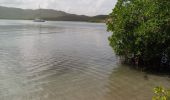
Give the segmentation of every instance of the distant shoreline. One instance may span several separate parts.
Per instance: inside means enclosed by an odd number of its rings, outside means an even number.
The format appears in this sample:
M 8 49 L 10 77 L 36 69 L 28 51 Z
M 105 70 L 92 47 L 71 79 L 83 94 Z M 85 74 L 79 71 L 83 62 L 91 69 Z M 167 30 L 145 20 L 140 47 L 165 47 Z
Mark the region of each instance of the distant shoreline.
M 74 21 L 87 22 L 100 23 L 104 23 L 108 16 L 109 15 L 98 15 L 94 16 L 80 15 L 72 14 L 61 11 L 51 9 L 37 9 L 33 10 L 29 9 L 23 9 L 19 8 L 7 7 L 0 6 L 0 19 L 17 20 L 34 20 L 35 18 L 39 18 L 39 17 L 45 20 L 50 21 Z M 41 15 L 39 15 L 40 10 L 41 10 Z
M 103 21 L 104 22 L 100 21 L 77 21 L 71 20 L 73 21 L 69 20 L 70 21 L 64 20 L 45 20 L 48 21 L 55 21 L 53 22 L 58 21 L 71 22 L 81 22 L 94 23 L 106 23 Z M 33 19 L 12 19 L 0 18 L 0 20 L 26 20 L 24 21 L 28 20 L 26 21 L 32 21 L 33 23 Z
M 105 24 L 105 22 L 99 22 L 95 21 L 97 22 L 93 21 L 71 21 L 59 20 L 45 20 L 48 21 L 53 22 L 57 21 L 61 22 L 59 21 L 64 22 L 80 22 L 93 23 L 101 23 Z M 13 21 L 18 20 L 20 20 L 23 21 L 21 20 L 25 21 L 29 21 L 33 22 L 33 19 L 0 19 L 1 20 L 12 20 L 10 21 L 15 20 Z

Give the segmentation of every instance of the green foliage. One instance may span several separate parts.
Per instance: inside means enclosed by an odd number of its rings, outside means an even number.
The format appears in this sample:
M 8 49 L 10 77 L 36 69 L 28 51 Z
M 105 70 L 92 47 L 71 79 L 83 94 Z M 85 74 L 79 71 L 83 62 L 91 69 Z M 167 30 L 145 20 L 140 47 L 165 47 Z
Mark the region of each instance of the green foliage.
M 136 61 L 144 63 L 149 62 L 153 63 L 157 61 L 160 62 L 163 53 L 170 57 L 170 0 L 118 0 L 118 1 L 112 13 L 111 13 L 107 23 L 108 31 L 110 31 L 113 33 L 111 37 L 109 37 L 110 44 L 113 48 L 117 55 L 125 57 L 127 59 L 131 58 L 136 59 Z
M 170 90 L 166 90 L 162 87 L 156 87 L 155 89 L 154 87 L 154 92 L 155 94 L 152 99 L 153 100 L 170 100 Z

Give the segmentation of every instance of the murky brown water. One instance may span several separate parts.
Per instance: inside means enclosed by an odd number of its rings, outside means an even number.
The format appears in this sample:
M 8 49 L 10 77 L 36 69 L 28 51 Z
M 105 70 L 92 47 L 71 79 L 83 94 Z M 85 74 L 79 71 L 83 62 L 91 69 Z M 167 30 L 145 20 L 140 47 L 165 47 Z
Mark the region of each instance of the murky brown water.
M 36 23 L 29 21 L 12 21 L 0 20 L 0 100 L 151 100 L 152 94 L 152 90 L 155 86 L 160 85 L 169 86 L 170 80 L 167 76 L 147 75 L 147 78 L 145 73 L 136 71 L 125 66 L 118 65 L 118 60 L 114 54 L 109 44 L 107 39 L 110 34 L 106 32 L 105 24 L 84 23 L 78 22 L 51 22 L 41 23 Z

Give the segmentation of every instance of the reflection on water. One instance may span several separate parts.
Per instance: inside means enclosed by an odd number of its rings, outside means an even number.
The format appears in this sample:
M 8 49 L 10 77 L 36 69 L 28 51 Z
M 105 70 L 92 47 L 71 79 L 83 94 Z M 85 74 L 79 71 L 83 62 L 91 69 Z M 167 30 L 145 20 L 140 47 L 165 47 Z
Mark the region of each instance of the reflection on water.
M 109 47 L 107 39 L 110 34 L 106 32 L 105 24 L 84 23 L 78 22 L 49 22 L 38 24 L 40 23 L 34 23 L 30 21 L 13 21 L 1 20 L 0 23 L 0 100 L 150 100 L 152 95 L 152 88 L 158 85 L 163 85 L 168 87 L 170 79 L 165 76 L 164 77 L 152 75 L 147 75 L 144 73 L 136 71 L 124 66 L 120 66 L 117 59 L 113 53 L 112 49 Z

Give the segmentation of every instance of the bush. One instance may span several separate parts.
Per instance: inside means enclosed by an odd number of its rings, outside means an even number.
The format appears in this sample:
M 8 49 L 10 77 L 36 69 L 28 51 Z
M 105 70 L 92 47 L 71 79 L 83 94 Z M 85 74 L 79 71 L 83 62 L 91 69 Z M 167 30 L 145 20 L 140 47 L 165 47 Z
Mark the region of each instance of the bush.
M 154 95 L 152 99 L 153 100 L 170 100 L 170 90 L 166 90 L 162 87 L 158 87 L 154 88 L 155 97 Z
M 164 63 L 168 63 L 168 60 L 170 56 L 170 0 L 118 0 L 118 1 L 109 18 L 107 24 L 108 31 L 111 31 L 113 34 L 109 38 L 110 44 L 114 50 L 116 54 L 125 58 L 126 60 L 136 64 L 143 65 L 152 65 L 154 64 L 159 65 L 161 61 Z

